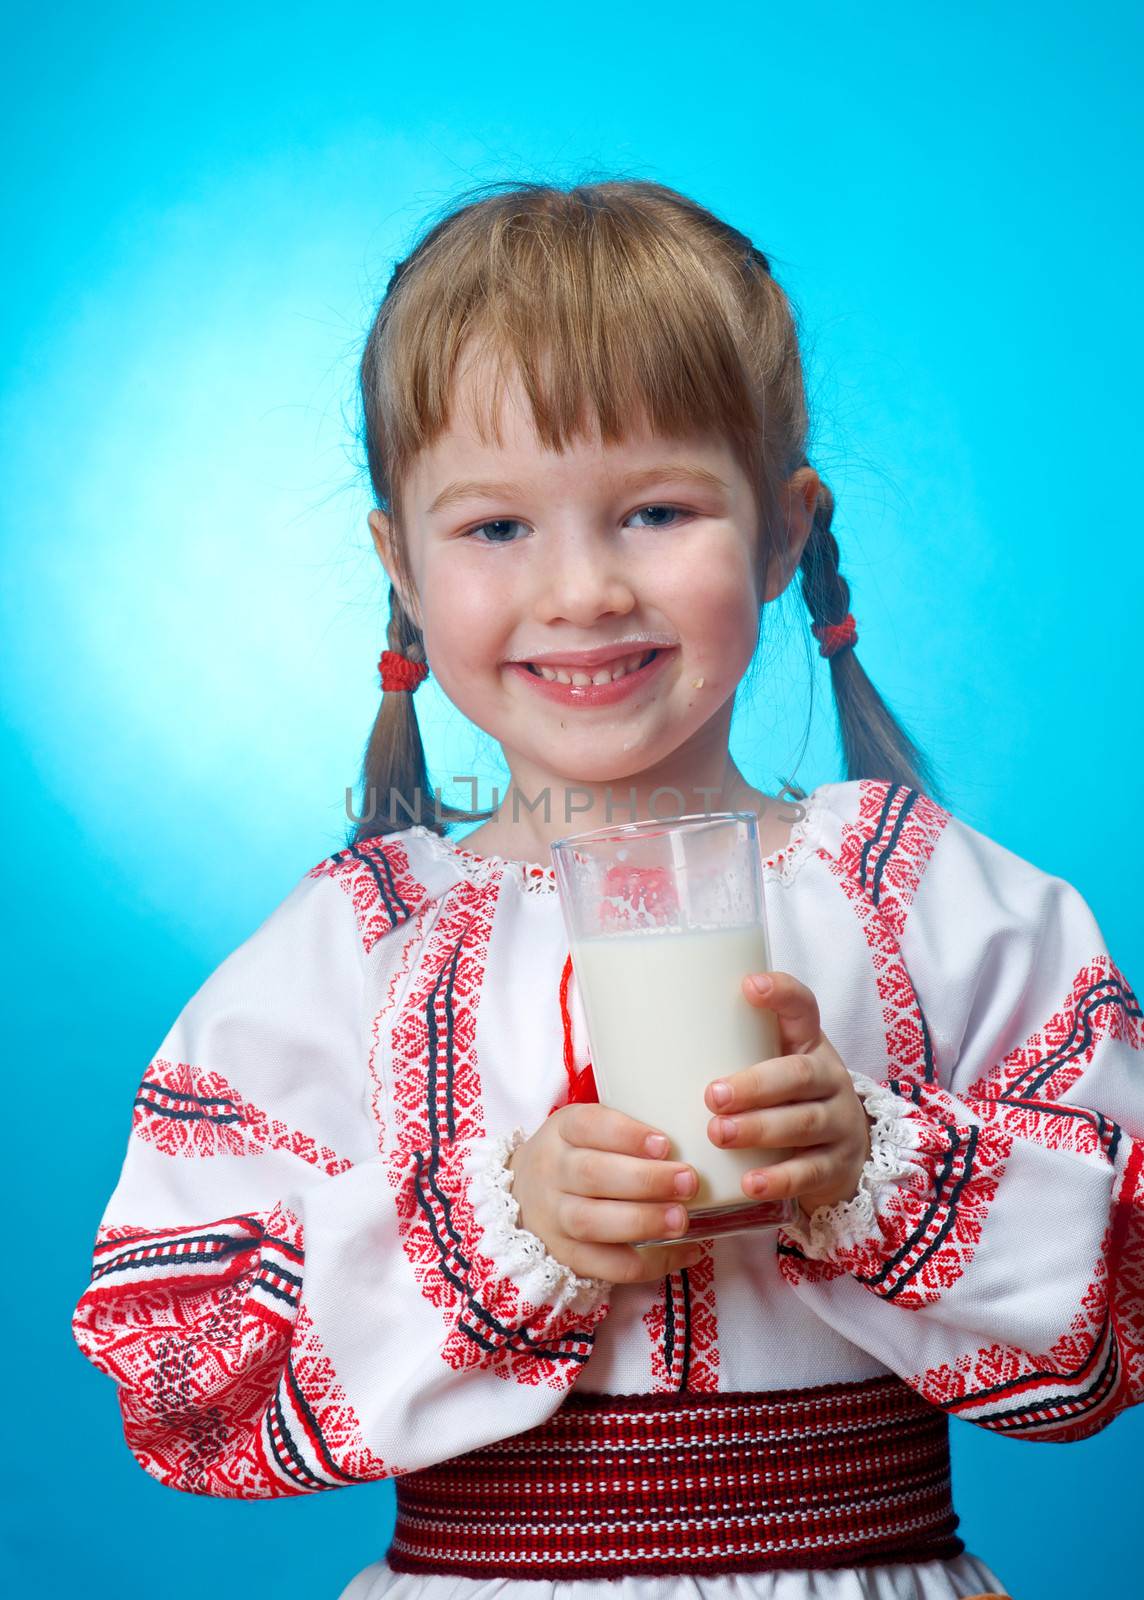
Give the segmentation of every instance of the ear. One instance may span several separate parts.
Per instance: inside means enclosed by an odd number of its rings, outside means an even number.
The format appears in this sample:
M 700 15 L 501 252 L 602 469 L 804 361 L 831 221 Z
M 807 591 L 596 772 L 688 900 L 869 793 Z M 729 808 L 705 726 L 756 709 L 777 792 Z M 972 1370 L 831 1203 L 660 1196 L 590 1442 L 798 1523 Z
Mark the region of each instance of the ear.
M 807 465 L 796 470 L 786 482 L 781 502 L 784 508 L 787 533 L 787 547 L 773 556 L 768 571 L 763 600 L 768 603 L 783 592 L 798 569 L 806 544 L 811 532 L 821 484 L 818 473 Z
M 393 530 L 391 518 L 384 512 L 375 508 L 369 512 L 367 519 L 374 547 L 392 585 L 396 591 L 405 610 L 421 628 L 422 625 L 419 608 L 404 587 L 398 575 L 393 543 Z

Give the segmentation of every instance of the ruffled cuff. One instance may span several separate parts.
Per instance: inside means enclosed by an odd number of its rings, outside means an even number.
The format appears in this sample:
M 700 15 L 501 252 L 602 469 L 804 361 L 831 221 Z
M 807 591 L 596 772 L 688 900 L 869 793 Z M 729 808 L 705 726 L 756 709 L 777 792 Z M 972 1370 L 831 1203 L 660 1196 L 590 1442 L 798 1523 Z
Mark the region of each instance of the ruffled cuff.
M 476 1223 L 482 1231 L 481 1248 L 501 1274 L 512 1279 L 524 1300 L 551 1308 L 554 1315 L 585 1316 L 597 1309 L 614 1286 L 609 1280 L 579 1276 L 549 1253 L 542 1239 L 520 1225 L 520 1205 L 512 1191 L 514 1174 L 506 1165 L 512 1153 L 528 1136 L 519 1126 L 509 1134 L 475 1140 L 463 1163 L 463 1170 L 469 1181 L 469 1196 Z
M 801 1221 L 782 1225 L 796 1241 L 807 1258 L 832 1262 L 851 1252 L 864 1256 L 883 1239 L 899 1231 L 889 1224 L 904 1187 L 923 1194 L 931 1187 L 930 1167 L 926 1155 L 925 1124 L 913 1103 L 896 1094 L 885 1085 L 859 1073 L 851 1073 L 853 1084 L 870 1120 L 871 1153 L 862 1170 L 855 1195 L 847 1201 L 817 1208 L 808 1216 L 800 1207 Z

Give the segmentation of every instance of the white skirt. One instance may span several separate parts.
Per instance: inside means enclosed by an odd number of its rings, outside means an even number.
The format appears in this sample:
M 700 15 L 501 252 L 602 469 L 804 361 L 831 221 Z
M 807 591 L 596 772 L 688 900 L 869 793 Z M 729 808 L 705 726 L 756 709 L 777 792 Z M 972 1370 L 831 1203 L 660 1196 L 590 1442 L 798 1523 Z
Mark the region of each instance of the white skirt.
M 829 1569 L 791 1569 L 692 1577 L 687 1575 L 633 1576 L 607 1579 L 477 1578 L 439 1574 L 393 1572 L 384 1558 L 358 1572 L 338 1600 L 475 1600 L 962 1600 L 985 1593 L 1008 1594 L 1000 1579 L 980 1560 L 966 1552 L 950 1560 Z

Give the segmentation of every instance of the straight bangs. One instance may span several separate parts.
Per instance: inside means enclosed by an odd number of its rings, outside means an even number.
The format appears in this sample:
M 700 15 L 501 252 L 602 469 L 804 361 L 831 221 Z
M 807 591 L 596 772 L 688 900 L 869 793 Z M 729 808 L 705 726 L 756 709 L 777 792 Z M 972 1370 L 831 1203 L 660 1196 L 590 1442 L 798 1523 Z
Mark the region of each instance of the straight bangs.
M 363 393 L 374 398 L 391 515 L 401 523 L 391 486 L 400 487 L 414 458 L 448 427 L 459 379 L 473 363 L 491 376 L 470 390 L 472 422 L 484 444 L 502 444 L 497 418 L 507 382 L 517 378 L 529 404 L 535 433 L 544 447 L 558 452 L 578 436 L 619 444 L 636 423 L 672 440 L 714 431 L 727 440 L 756 491 L 761 511 L 767 511 L 769 480 L 766 441 L 767 360 L 750 358 L 773 347 L 775 330 L 748 324 L 767 320 L 768 297 L 746 281 L 758 269 L 744 252 L 679 209 L 645 194 L 637 206 L 619 196 L 587 205 L 571 192 L 546 191 L 521 202 L 520 192 L 484 202 L 469 228 L 465 212 L 431 232 L 418 251 L 417 271 L 390 288 L 374 374 L 363 373 Z

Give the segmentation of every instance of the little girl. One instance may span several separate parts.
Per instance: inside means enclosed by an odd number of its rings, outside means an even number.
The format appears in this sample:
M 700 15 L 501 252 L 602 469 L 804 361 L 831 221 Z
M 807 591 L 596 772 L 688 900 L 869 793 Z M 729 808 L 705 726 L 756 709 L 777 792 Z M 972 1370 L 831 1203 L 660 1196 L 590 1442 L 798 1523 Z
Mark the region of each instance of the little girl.
M 543 1579 L 569 1600 L 658 1600 L 699 1590 L 714 1600 L 946 1600 L 1004 1588 L 960 1540 L 949 1487 L 948 1416 L 1030 1441 L 1087 1438 L 1144 1395 L 1144 1035 L 1139 1004 L 1082 895 L 952 816 L 862 668 L 825 485 L 806 459 L 807 415 L 793 311 L 760 250 L 682 194 L 646 181 L 571 187 L 492 185 L 439 219 L 395 272 L 368 338 L 361 371 L 375 542 L 393 585 L 382 703 L 366 754 L 363 814 L 346 846 L 318 864 L 191 998 L 142 1075 L 122 1174 L 97 1232 L 91 1281 L 73 1315 L 80 1349 L 117 1384 L 127 1442 L 145 1472 L 187 1493 L 258 1499 L 395 1479 L 398 1524 L 389 1550 L 348 1584 L 342 1600 L 482 1600 Z M 750 810 L 760 816 L 773 972 L 741 976 L 743 998 L 777 1013 L 785 1053 L 705 1088 L 709 1138 L 761 1152 L 743 1195 L 797 1196 L 798 1222 L 687 1245 L 683 1211 L 697 1180 L 647 1125 L 599 1102 L 547 845 L 570 831 L 707 810 Z M 727 754 L 732 707 L 767 610 L 797 573 L 836 695 L 847 779 L 772 797 L 752 789 Z M 435 804 L 412 699 L 430 666 L 448 699 L 501 745 L 513 785 L 489 812 Z M 479 821 L 461 846 L 444 829 Z

